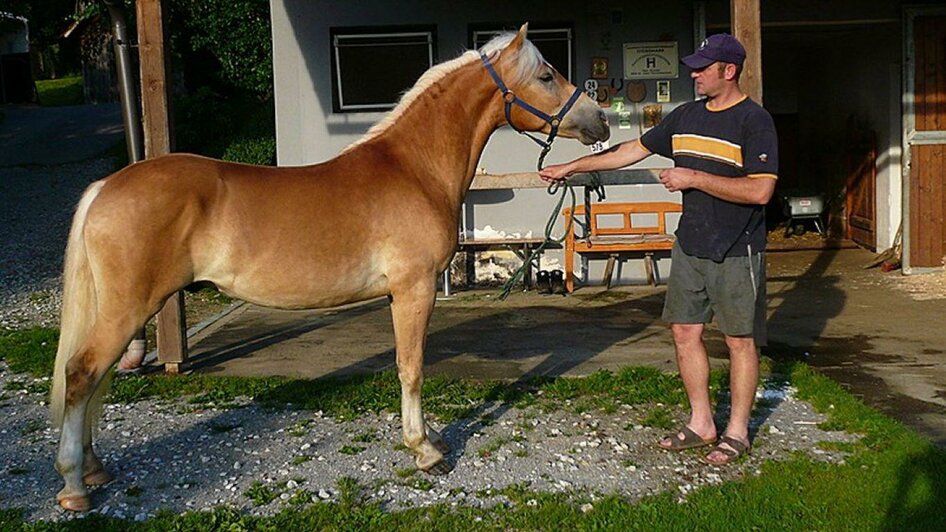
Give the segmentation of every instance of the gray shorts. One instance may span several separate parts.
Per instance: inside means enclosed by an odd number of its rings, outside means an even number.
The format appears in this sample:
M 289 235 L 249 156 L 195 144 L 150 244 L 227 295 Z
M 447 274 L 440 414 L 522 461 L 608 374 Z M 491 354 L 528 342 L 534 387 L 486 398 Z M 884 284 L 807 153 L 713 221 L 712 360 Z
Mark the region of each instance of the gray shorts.
M 754 253 L 750 256 L 728 257 L 721 263 L 688 255 L 675 243 L 671 253 L 672 265 L 662 318 L 669 323 L 709 323 L 715 315 L 720 331 L 727 336 L 754 336 L 757 347 L 765 346 L 767 341 L 766 324 L 765 252 Z

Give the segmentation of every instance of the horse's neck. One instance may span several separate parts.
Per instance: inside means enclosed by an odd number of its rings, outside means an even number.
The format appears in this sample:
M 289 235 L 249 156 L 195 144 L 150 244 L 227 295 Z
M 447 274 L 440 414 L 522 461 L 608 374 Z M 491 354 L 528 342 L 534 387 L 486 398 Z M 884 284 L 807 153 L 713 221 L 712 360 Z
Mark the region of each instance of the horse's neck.
M 410 167 L 414 176 L 422 177 L 425 181 L 439 183 L 450 201 L 458 208 L 471 184 L 477 163 L 492 132 L 502 123 L 502 113 L 496 110 L 496 88 L 481 64 L 477 61 L 459 68 L 435 83 L 416 99 L 388 129 L 376 138 L 365 143 L 361 148 L 370 150 L 372 144 L 377 143 L 400 154 L 401 163 Z

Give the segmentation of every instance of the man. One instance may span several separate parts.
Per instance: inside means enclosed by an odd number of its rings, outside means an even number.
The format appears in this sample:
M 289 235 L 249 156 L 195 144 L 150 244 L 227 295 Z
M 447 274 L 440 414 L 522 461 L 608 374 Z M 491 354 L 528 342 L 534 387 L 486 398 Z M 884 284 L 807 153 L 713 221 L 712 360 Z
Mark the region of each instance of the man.
M 689 423 L 657 443 L 665 449 L 676 450 L 715 445 L 704 459 L 711 464 L 725 464 L 749 451 L 748 423 L 758 382 L 758 347 L 765 346 L 765 234 L 764 207 L 773 194 L 777 177 L 777 138 L 771 115 L 741 92 L 738 82 L 745 56 L 744 47 L 730 34 L 717 34 L 707 38 L 695 53 L 681 60 L 691 69 L 697 93 L 706 98 L 679 106 L 660 123 L 637 140 L 622 143 L 602 153 L 543 169 L 539 176 L 548 181 L 559 180 L 578 172 L 613 169 L 633 164 L 654 153 L 673 159 L 676 167 L 660 172 L 660 181 L 670 192 L 682 191 L 683 211 L 676 234 L 663 318 L 671 324 L 679 370 L 692 408 Z M 708 390 L 709 363 L 702 337 L 705 324 L 715 317 L 729 349 L 731 360 L 731 414 L 724 434 L 718 441 Z

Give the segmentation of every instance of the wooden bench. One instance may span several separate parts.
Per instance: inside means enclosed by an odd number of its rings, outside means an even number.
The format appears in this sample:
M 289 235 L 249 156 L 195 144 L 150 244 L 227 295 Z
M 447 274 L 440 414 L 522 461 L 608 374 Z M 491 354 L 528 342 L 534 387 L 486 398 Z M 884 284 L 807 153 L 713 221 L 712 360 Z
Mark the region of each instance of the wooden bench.
M 667 214 L 682 213 L 682 204 L 671 202 L 627 202 L 623 203 L 598 203 L 590 205 L 591 215 L 587 217 L 585 205 L 575 206 L 573 223 L 565 242 L 565 273 L 566 291 L 574 291 L 574 257 L 576 253 L 585 258 L 594 255 L 608 257 L 608 262 L 604 276 L 605 285 L 610 287 L 614 264 L 619 257 L 626 254 L 643 255 L 648 280 L 653 286 L 659 282 L 654 263 L 654 252 L 671 251 L 675 238 L 667 230 Z M 562 212 L 566 222 L 572 217 L 571 208 L 567 208 Z M 586 224 L 588 234 L 575 235 L 582 227 L 579 222 Z

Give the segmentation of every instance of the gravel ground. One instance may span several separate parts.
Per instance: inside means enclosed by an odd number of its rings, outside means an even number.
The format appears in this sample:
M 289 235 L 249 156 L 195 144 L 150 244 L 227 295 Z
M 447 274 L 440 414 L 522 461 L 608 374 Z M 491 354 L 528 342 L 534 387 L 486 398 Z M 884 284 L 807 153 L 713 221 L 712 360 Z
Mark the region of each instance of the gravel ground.
M 75 206 L 84 190 L 89 184 L 110 174 L 114 169 L 114 158 L 104 157 L 81 162 L 47 166 L 24 166 L 0 168 L 0 207 L 3 213 L 4 229 L 0 235 L 0 327 L 7 329 L 20 328 L 34 325 L 57 326 L 61 301 L 61 272 L 66 240 Z
M 551 414 L 534 408 L 522 410 L 494 404 L 477 417 L 438 427 L 452 450 L 447 459 L 455 468 L 443 477 L 413 472 L 413 459 L 400 445 L 400 420 L 397 414 L 368 415 L 352 421 L 338 421 L 316 412 L 287 409 L 266 410 L 248 400 L 228 409 L 196 408 L 183 400 L 107 406 L 96 442 L 98 452 L 116 479 L 93 492 L 94 511 L 120 518 L 144 520 L 161 508 L 176 511 L 208 509 L 222 504 L 255 514 L 272 514 L 293 504 L 339 500 L 339 478 L 357 478 L 367 500 L 393 510 L 439 503 L 479 506 L 512 503 L 497 491 L 512 485 L 526 485 L 530 490 L 568 493 L 587 501 L 614 492 L 632 499 L 669 490 L 682 498 L 698 487 L 755 474 L 763 461 L 786 459 L 797 450 L 829 462 L 844 462 L 844 453 L 819 449 L 816 441 L 851 442 L 857 439 L 851 434 L 821 431 L 816 424 L 825 418 L 794 397 L 792 388 L 774 388 L 760 391 L 769 407 L 754 417 L 754 453 L 736 465 L 722 468 L 701 463 L 701 452 L 670 453 L 655 448 L 654 443 L 665 431 L 641 425 L 650 407 L 625 405 L 616 413 L 574 413 L 567 403 Z M 0 507 L 25 507 L 27 520 L 56 520 L 73 518 L 59 509 L 54 500 L 62 482 L 52 466 L 59 432 L 49 428 L 44 394 L 33 391 L 34 379 L 11 374 L 0 363 L 0 414 L 3 420 L 0 431 Z M 254 482 L 270 490 L 274 499 L 268 502 L 251 496 Z

